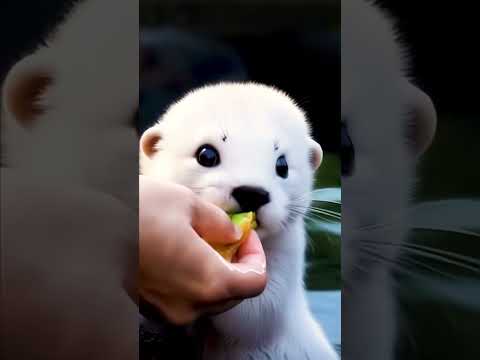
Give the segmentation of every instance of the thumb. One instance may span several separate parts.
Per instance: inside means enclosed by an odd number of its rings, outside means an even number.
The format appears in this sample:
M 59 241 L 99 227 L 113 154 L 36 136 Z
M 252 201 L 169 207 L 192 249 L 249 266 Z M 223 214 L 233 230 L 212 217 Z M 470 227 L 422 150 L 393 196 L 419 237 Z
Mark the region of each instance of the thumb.
M 228 215 L 223 210 L 218 207 L 199 198 L 195 202 L 193 209 L 192 220 L 192 226 L 199 236 L 209 243 L 212 244 L 229 244 L 237 242 L 242 237 L 242 232 L 240 228 L 232 223 Z
M 262 245 L 256 231 L 251 231 L 249 236 L 241 246 L 237 254 L 237 262 L 230 264 L 230 269 L 229 278 L 227 282 L 230 294 L 236 298 L 245 298 L 257 296 L 263 292 L 267 284 L 266 259 Z

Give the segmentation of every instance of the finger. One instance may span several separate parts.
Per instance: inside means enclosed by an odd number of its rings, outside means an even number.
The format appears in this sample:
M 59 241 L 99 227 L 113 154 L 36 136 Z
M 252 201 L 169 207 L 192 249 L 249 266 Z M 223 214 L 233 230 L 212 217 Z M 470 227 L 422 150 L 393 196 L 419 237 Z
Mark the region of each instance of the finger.
M 255 297 L 263 292 L 267 283 L 267 279 L 265 255 L 260 241 L 256 232 L 252 231 L 249 236 L 239 250 L 237 262 L 230 264 L 230 271 L 228 277 L 227 286 L 232 297 L 237 298 L 244 298 Z
M 237 264 L 255 265 L 259 265 L 262 270 L 265 270 L 266 264 L 266 259 L 263 247 L 261 242 L 256 232 L 252 230 L 247 238 L 241 245 L 238 250 L 236 260 Z
M 199 284 L 202 288 L 197 288 L 198 292 L 205 294 L 205 289 L 209 289 L 209 293 L 202 299 L 209 299 L 205 303 L 219 303 L 231 300 L 242 300 L 242 299 L 256 296 L 262 292 L 266 285 L 266 274 L 265 255 L 260 241 L 256 232 L 251 231 L 242 248 L 239 259 L 237 263 L 229 263 L 223 258 L 205 242 L 198 238 L 205 246 L 203 250 L 205 263 L 209 269 L 203 272 L 202 279 Z
M 216 244 L 229 244 L 238 241 L 241 237 L 242 233 L 241 229 L 234 225 L 226 213 L 218 207 L 200 199 L 195 202 L 191 225 L 195 230 L 199 236 L 209 243 Z

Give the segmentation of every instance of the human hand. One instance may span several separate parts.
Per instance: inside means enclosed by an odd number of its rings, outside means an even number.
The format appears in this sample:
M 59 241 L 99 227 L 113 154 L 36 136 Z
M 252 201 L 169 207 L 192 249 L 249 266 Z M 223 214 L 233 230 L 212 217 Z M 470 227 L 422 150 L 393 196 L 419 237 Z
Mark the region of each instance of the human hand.
M 225 212 L 213 205 L 204 201 L 190 190 L 182 186 L 160 182 L 144 176 L 140 176 L 139 213 L 139 264 L 140 268 L 139 295 L 146 301 L 158 309 L 171 322 L 177 324 L 188 324 L 202 315 L 223 312 L 236 305 L 245 298 L 257 296 L 263 291 L 266 285 L 266 266 L 265 255 L 257 234 L 253 231 L 238 251 L 235 263 L 227 263 L 204 239 L 213 244 L 229 244 L 239 240 L 242 232 L 234 226 Z

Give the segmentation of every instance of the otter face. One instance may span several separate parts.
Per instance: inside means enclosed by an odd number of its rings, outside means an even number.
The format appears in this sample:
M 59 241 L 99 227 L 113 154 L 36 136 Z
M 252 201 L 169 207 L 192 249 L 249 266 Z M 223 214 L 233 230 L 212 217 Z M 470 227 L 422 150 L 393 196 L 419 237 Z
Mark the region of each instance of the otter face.
M 258 233 L 262 237 L 275 234 L 283 229 L 305 212 L 310 202 L 309 198 L 314 170 L 321 164 L 323 150 L 311 139 L 304 114 L 288 96 L 272 88 L 254 84 L 220 84 L 203 88 L 189 94 L 169 109 L 159 123 L 145 132 L 140 142 L 141 158 L 141 170 L 143 174 L 185 185 L 205 199 L 229 212 L 256 211 L 259 225 Z

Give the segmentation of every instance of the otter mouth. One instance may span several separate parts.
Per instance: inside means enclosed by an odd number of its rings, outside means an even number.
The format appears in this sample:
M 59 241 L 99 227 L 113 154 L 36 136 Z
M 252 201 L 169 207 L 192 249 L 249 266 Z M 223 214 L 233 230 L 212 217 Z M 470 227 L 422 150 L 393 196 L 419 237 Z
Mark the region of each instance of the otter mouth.
M 241 214 L 244 215 L 244 214 L 253 213 L 253 222 L 252 229 L 256 230 L 263 229 L 262 222 L 259 218 L 258 213 L 254 211 L 238 211 L 238 208 L 227 208 L 220 206 L 227 214 L 230 217 Z
M 233 221 L 236 216 L 237 218 L 237 222 L 242 220 L 239 219 L 246 217 L 244 216 L 250 217 L 251 227 L 253 230 L 257 230 L 262 227 L 261 226 L 261 222 L 258 218 L 258 214 L 255 212 L 249 211 L 251 212 L 227 212 L 227 213 Z

